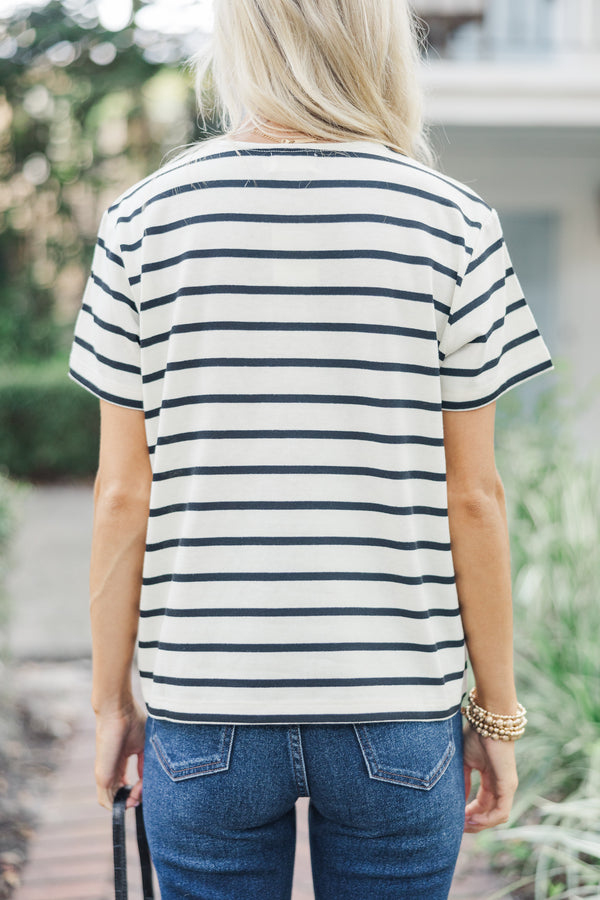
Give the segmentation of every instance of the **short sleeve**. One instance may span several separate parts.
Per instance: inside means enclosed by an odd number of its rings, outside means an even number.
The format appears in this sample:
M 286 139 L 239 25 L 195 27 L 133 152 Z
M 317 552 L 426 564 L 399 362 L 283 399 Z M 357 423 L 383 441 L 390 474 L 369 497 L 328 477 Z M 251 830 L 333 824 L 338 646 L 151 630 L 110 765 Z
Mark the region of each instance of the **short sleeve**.
M 69 358 L 69 377 L 98 397 L 122 406 L 143 409 L 142 380 L 140 358 L 139 312 L 134 301 L 117 237 L 114 216 L 110 209 L 104 212 L 99 228 L 91 269 L 74 328 L 74 335 Z
M 469 263 L 454 292 L 448 318 L 439 341 L 442 410 L 476 409 L 495 400 L 511 388 L 555 367 L 512 266 L 497 211 L 492 208 L 483 223 Z

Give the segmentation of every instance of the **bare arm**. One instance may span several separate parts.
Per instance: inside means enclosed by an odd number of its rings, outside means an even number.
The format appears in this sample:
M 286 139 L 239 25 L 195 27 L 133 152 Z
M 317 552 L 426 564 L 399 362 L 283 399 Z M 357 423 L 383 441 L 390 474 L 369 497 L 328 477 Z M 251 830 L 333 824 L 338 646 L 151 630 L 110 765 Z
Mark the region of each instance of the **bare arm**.
M 146 442 L 143 412 L 118 406 L 101 400 L 101 431 L 99 464 L 94 487 L 94 515 L 90 572 L 90 612 L 92 640 L 93 681 L 91 702 L 97 717 L 96 738 L 96 776 L 99 803 L 111 809 L 114 793 L 123 781 L 128 756 L 138 752 L 139 774 L 143 760 L 143 715 L 134 702 L 131 683 L 131 670 L 139 618 L 139 603 L 152 474 Z M 140 780 L 127 801 L 132 806 L 142 790 Z
M 461 614 L 469 658 L 473 671 L 480 705 L 494 713 L 513 714 L 518 710 L 514 677 L 512 605 L 509 535 L 503 486 L 494 460 L 494 432 L 495 402 L 474 410 L 443 412 L 447 473 L 448 511 L 452 554 Z M 467 726 L 465 730 L 464 760 L 467 795 L 470 789 L 472 769 L 481 773 L 481 785 L 476 798 L 466 808 L 466 831 L 477 831 L 507 821 L 517 785 L 517 777 L 513 743 L 498 743 L 482 737 Z
M 456 412 L 444 412 L 444 435 L 447 469 L 448 508 L 452 553 L 461 613 L 468 651 L 481 705 L 493 712 L 510 714 L 516 711 L 516 692 L 514 683 L 512 607 L 509 537 L 503 486 L 494 461 L 494 428 L 495 402 L 478 409 Z

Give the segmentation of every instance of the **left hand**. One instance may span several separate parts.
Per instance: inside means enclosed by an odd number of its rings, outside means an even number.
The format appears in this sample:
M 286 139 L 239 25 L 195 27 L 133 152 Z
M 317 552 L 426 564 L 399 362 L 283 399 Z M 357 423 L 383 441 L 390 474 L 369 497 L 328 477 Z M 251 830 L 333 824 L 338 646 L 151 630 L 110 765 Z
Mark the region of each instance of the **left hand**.
M 114 797 L 121 786 L 127 783 L 126 776 L 127 761 L 131 755 L 137 755 L 137 771 L 139 778 L 132 788 L 126 803 L 127 808 L 138 805 L 142 795 L 142 781 L 145 739 L 145 728 L 146 716 L 133 700 L 131 706 L 124 710 L 108 714 L 96 714 L 96 748 L 95 777 L 97 789 L 97 798 L 100 805 L 112 811 Z

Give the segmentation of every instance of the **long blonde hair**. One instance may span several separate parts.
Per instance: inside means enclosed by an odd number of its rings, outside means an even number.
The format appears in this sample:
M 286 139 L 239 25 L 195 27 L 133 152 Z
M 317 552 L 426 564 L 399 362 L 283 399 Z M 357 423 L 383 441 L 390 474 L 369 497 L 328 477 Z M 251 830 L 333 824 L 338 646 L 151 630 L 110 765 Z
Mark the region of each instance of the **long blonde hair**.
M 400 153 L 432 166 L 437 162 L 422 116 L 422 95 L 418 80 L 419 51 L 425 35 L 422 21 L 413 13 L 408 0 L 214 0 L 215 26 L 211 36 L 190 61 L 194 69 L 198 106 L 205 131 L 207 114 L 223 135 L 236 134 L 245 120 L 273 122 L 285 130 L 309 135 L 311 139 L 336 141 L 369 140 L 383 143 Z

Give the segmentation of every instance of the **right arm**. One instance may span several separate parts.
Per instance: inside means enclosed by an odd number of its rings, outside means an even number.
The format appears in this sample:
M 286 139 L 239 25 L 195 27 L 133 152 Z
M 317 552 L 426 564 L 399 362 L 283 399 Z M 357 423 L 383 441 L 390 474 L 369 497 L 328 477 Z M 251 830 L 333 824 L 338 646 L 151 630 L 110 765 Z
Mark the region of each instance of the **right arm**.
M 477 409 L 443 412 L 450 539 L 461 615 L 469 659 L 473 671 L 479 704 L 491 712 L 501 714 L 513 714 L 518 710 L 513 665 L 513 632 L 509 536 L 503 486 L 494 460 L 494 433 L 495 401 Z M 482 737 L 467 725 L 465 729 L 464 761 L 467 796 L 470 788 L 472 770 L 477 769 L 481 775 L 481 785 L 476 797 L 466 808 L 466 831 L 478 831 L 507 821 L 517 784 L 514 742 L 498 742 Z

